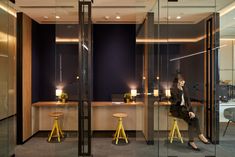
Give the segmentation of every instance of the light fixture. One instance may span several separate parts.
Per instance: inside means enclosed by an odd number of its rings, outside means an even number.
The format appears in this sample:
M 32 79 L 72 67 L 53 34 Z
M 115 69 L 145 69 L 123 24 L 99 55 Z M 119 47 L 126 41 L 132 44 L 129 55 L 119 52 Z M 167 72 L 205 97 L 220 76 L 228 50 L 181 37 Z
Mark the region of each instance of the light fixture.
M 116 19 L 120 20 L 118 19 L 120 19 L 122 18 L 118 15 L 117 14 Z
M 137 90 L 135 89 L 131 89 L 131 96 L 135 97 L 136 95 L 137 97 Z
M 144 80 L 147 78 L 144 76 L 141 78 Z
M 56 95 L 57 97 L 61 96 L 62 92 L 62 89 L 56 89 Z
M 181 16 L 177 16 L 176 19 L 181 19 Z
M 131 93 L 132 101 L 135 102 L 136 102 L 137 90 L 135 89 L 131 89 Z
M 153 95 L 156 97 L 160 96 L 159 95 L 159 90 L 158 89 L 154 89 L 153 91 Z
M 60 19 L 60 16 L 56 15 L 58 16 L 55 16 L 56 19 Z
M 165 92 L 166 97 L 170 97 L 171 96 L 171 92 L 170 89 L 166 89 Z
M 158 75 L 156 78 L 158 81 L 160 79 Z

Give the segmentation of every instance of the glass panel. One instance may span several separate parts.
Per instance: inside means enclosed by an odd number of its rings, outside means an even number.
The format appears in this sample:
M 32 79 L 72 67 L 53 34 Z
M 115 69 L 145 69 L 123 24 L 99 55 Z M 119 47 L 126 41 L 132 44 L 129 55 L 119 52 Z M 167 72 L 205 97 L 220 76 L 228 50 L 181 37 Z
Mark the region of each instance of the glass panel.
M 75 1 L 70 3 L 75 8 L 56 8 L 55 11 L 55 59 L 55 91 L 59 89 L 59 94 L 54 98 L 60 103 L 64 105 L 61 107 L 55 107 L 52 112 L 63 112 L 63 117 L 59 118 L 60 126 L 64 134 L 64 137 L 59 145 L 55 145 L 54 156 L 65 156 L 78 157 L 78 89 L 79 85 L 78 78 L 78 63 L 79 59 L 78 54 L 79 41 L 78 36 L 79 35 L 78 28 L 78 16 L 72 16 L 76 19 L 70 19 L 76 22 L 70 22 L 69 14 L 71 13 L 78 15 L 78 3 L 79 2 Z M 55 0 L 56 6 L 63 6 L 64 2 L 60 0 Z M 58 141 L 56 138 L 54 140 Z M 62 95 L 60 92 L 61 89 Z
M 0 156 L 6 157 L 13 155 L 16 141 L 15 119 L 16 109 L 16 24 L 15 11 L 9 5 L 9 1 L 5 0 L 0 0 L 0 44 L 0 92 L 0 149 L 1 147 Z
M 234 96 L 235 90 L 234 65 L 235 61 L 234 54 L 235 54 L 234 43 L 235 35 L 233 27 L 234 27 L 234 16 L 235 12 L 233 8 L 234 4 L 234 1 L 228 1 L 225 3 L 224 1 L 224 8 L 219 8 L 217 10 L 220 14 L 220 45 L 221 47 L 219 53 L 219 60 L 218 58 L 219 66 L 219 73 L 220 73 L 218 90 L 219 98 L 219 118 L 218 116 L 219 124 L 219 129 L 220 133 L 219 138 L 219 143 L 216 151 L 218 156 L 234 156 L 235 150 L 234 152 L 235 135 L 234 131 L 235 127 L 234 128 L 235 114 L 235 109 Z
M 160 4 L 161 8 L 166 8 L 167 10 L 165 16 L 163 13 L 162 19 L 167 19 L 166 24 L 163 24 L 160 17 L 160 32 L 166 32 L 160 35 L 161 40 L 165 37 L 168 40 L 160 43 L 160 57 L 162 61 L 160 64 L 160 88 L 163 90 L 159 105 L 164 108 L 167 116 L 165 119 L 167 125 L 166 130 L 165 139 L 168 156 L 192 156 L 202 157 L 207 156 L 215 156 L 215 146 L 217 138 L 216 133 L 216 107 L 219 105 L 215 102 L 217 101 L 215 90 L 217 83 L 216 77 L 218 71 L 216 66 L 217 58 L 217 51 L 216 47 L 218 40 L 216 32 L 218 28 L 216 24 L 219 15 L 215 14 L 215 0 L 210 0 L 206 1 L 189 1 L 167 2 Z M 208 140 L 215 144 L 204 145 L 199 139 L 206 141 L 202 135 L 204 135 Z M 202 151 L 199 152 L 192 149 L 188 144 L 189 141 L 191 145 L 194 144 Z M 180 76 L 182 76 L 185 83 L 182 89 L 179 83 Z M 175 138 L 174 134 L 178 135 L 178 138 Z M 178 126 L 180 132 L 176 131 Z M 162 118 L 160 114 L 158 118 Z M 196 118 L 192 117 L 196 114 Z M 182 137 L 182 144 L 180 136 Z M 173 131 L 175 126 L 175 132 Z

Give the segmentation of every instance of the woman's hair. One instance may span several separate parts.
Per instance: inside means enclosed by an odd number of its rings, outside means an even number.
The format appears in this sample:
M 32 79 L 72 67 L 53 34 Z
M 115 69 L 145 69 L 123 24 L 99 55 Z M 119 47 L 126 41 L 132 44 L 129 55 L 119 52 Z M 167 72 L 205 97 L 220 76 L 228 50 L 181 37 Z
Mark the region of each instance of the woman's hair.
M 184 80 L 183 76 L 179 73 L 177 73 L 173 81 L 173 86 L 172 87 L 173 89 L 177 88 L 178 81 L 180 80 Z

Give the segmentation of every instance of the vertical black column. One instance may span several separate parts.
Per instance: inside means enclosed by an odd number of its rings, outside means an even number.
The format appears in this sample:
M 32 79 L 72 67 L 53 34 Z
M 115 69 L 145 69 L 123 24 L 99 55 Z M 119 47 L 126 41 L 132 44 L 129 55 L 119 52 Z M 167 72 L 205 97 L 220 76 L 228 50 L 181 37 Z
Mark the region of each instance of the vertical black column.
M 17 83 L 16 81 L 17 87 L 17 101 L 16 99 L 17 109 L 17 144 L 22 144 L 23 142 L 23 117 L 22 112 L 23 114 L 22 101 L 23 96 L 22 89 L 22 66 L 23 48 L 23 13 L 17 13 L 17 50 Z
M 79 72 L 78 70 L 79 78 L 79 112 L 79 142 L 78 155 L 81 156 L 91 156 L 91 112 L 92 88 L 92 44 L 91 40 L 92 36 L 91 13 L 91 2 L 86 2 L 83 0 L 79 1 L 79 59 Z
M 219 139 L 219 97 L 218 93 L 219 79 L 218 55 L 219 43 L 219 14 L 213 14 L 206 22 L 206 113 L 206 136 L 214 143 L 218 143 Z

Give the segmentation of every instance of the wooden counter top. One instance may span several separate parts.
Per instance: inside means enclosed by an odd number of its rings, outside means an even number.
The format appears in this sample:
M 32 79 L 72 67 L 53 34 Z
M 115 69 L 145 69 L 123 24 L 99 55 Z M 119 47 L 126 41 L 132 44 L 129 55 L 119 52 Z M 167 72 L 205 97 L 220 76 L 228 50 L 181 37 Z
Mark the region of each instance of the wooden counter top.
M 108 102 L 109 101 L 105 102 L 94 102 L 96 101 L 92 102 L 92 107 L 107 107 L 122 106 L 127 106 L 125 107 L 132 106 L 144 106 L 144 103 L 142 102 L 132 102 L 128 103 L 120 102 L 110 102 L 112 101 Z
M 37 102 L 32 104 L 32 106 L 39 107 L 55 107 L 62 106 L 60 107 L 67 106 L 78 106 L 78 102 L 74 101 L 69 101 L 65 103 L 54 101 L 40 101 L 42 102 Z M 107 107 L 120 106 L 144 106 L 143 102 L 128 103 L 120 102 L 110 102 L 112 101 L 108 102 L 109 101 L 105 102 L 92 102 L 92 107 L 104 107 L 109 106 Z
M 163 102 L 159 102 L 160 104 L 160 106 L 170 106 L 171 104 L 171 102 L 169 101 L 161 101 Z M 203 106 L 203 103 L 197 102 L 191 102 L 192 106 Z M 156 102 L 155 101 L 154 106 L 157 106 L 158 105 L 158 102 Z
M 74 101 L 69 101 L 65 103 L 54 101 L 42 101 L 34 103 L 33 102 L 32 106 L 39 107 L 61 107 L 59 106 L 63 107 L 64 105 L 64 107 L 69 106 L 76 106 L 74 107 L 78 106 L 78 102 Z

